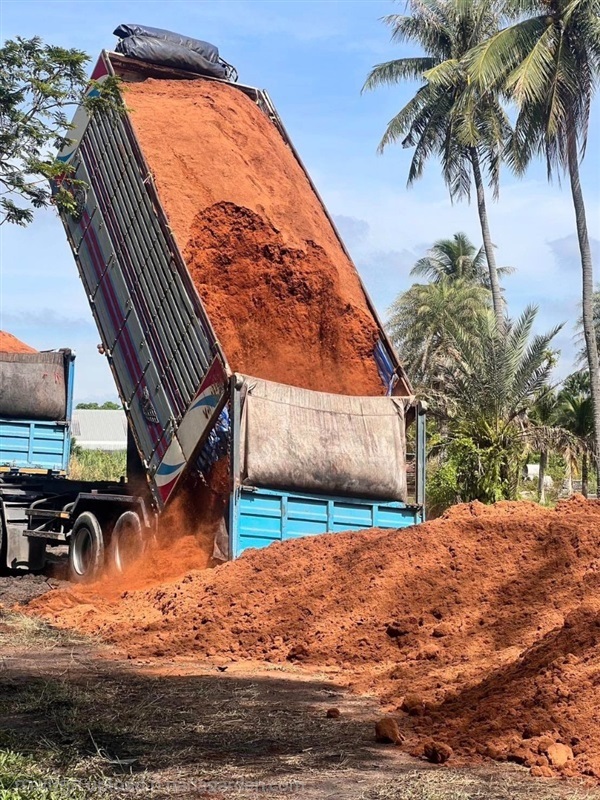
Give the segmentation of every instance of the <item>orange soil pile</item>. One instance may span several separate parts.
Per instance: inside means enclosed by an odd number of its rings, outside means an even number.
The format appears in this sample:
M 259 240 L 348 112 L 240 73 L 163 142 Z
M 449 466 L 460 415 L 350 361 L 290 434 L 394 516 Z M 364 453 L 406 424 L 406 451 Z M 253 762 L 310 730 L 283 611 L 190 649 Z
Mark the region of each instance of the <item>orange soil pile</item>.
M 126 87 L 126 99 L 132 122 L 157 185 L 162 202 L 197 289 L 233 370 L 314 390 L 356 395 L 380 395 L 384 391 L 372 353 L 379 334 L 354 266 L 347 257 L 301 167 L 271 121 L 244 93 L 230 86 L 206 81 L 170 81 L 149 79 Z
M 0 331 L 0 353 L 24 354 L 27 353 L 36 353 L 36 350 L 18 339 L 13 335 L 5 331 Z
M 97 634 L 135 656 L 156 655 L 299 661 L 310 668 L 331 666 L 357 690 L 374 690 L 397 716 L 407 749 L 418 752 L 431 739 L 451 745 L 455 760 L 485 756 L 519 761 L 542 773 L 549 770 L 548 747 L 559 742 L 572 757 L 562 769 L 565 774 L 588 774 L 600 779 L 600 738 L 597 733 L 600 691 L 600 503 L 576 498 L 551 511 L 529 503 L 459 506 L 441 519 L 403 531 L 369 531 L 308 537 L 246 553 L 238 561 L 210 570 L 192 572 L 172 583 L 142 591 L 126 591 L 109 599 L 96 587 L 57 591 L 31 602 L 30 609 L 55 624 Z

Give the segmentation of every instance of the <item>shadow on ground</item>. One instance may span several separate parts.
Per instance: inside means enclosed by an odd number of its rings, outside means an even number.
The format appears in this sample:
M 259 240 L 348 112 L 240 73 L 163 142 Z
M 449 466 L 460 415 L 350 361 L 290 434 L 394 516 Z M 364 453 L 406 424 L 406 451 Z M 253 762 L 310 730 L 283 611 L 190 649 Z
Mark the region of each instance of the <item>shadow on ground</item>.
M 212 665 L 117 660 L 107 649 L 53 630 L 26 618 L 6 617 L 1 627 L 2 667 L 0 674 L 0 748 L 35 765 L 37 780 L 59 786 L 52 798 L 184 798 L 326 798 L 344 800 L 384 800 L 388 798 L 415 800 L 468 800 L 472 798 L 551 798 L 600 796 L 575 792 L 575 788 L 531 780 L 520 768 L 493 766 L 478 770 L 453 770 L 422 764 L 394 748 L 374 745 L 373 722 L 380 714 L 374 699 L 350 696 L 324 676 L 310 675 L 295 669 L 244 664 Z M 341 709 L 340 719 L 326 719 L 326 710 L 333 706 Z M 23 794 L 12 797 L 49 797 Z

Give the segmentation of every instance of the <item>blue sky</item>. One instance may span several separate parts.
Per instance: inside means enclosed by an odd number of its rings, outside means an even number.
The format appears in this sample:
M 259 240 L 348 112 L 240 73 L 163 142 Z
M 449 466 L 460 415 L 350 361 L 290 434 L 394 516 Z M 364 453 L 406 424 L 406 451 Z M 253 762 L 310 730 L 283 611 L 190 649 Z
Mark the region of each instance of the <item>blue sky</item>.
M 405 189 L 410 153 L 397 146 L 381 157 L 374 151 L 387 122 L 416 88 L 408 85 L 360 96 L 360 88 L 372 64 L 409 53 L 389 41 L 389 33 L 378 18 L 402 9 L 388 0 L 138 0 L 0 0 L 0 38 L 40 35 L 46 42 L 81 48 L 95 59 L 100 50 L 114 46 L 113 28 L 124 21 L 163 27 L 216 43 L 225 59 L 236 65 L 242 82 L 268 89 L 306 165 L 337 222 L 382 317 L 396 294 L 410 285 L 409 269 L 435 239 L 463 230 L 478 244 L 480 240 L 476 208 L 465 204 L 451 205 L 435 163 L 430 164 L 423 179 L 414 188 Z M 47 210 L 28 228 L 0 227 L 0 325 L 39 349 L 69 346 L 78 352 L 76 400 L 102 400 L 117 397 L 110 372 L 96 349 L 98 336 L 61 226 L 53 211 Z M 560 374 L 568 373 L 574 353 L 573 327 L 579 312 L 580 276 L 574 221 L 568 185 L 547 185 L 543 165 L 537 164 L 520 182 L 505 171 L 499 203 L 490 204 L 490 224 L 500 264 L 512 265 L 518 271 L 504 281 L 510 310 L 515 315 L 529 303 L 539 304 L 538 329 L 543 330 L 561 322 L 567 323 L 556 341 L 562 352 Z M 581 174 L 597 265 L 600 246 L 600 106 L 594 104 L 590 142 Z

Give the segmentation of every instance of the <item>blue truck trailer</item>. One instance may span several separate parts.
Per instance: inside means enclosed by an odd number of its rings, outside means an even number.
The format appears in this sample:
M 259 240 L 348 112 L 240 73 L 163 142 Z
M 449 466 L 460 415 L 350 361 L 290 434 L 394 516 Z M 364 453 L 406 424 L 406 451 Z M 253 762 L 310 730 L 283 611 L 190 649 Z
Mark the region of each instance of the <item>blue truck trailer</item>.
M 425 450 L 425 409 L 415 399 L 408 380 L 365 291 L 365 296 L 380 334 L 372 355 L 382 378 L 382 397 L 361 398 L 315 392 L 232 372 L 176 242 L 127 110 L 88 113 L 82 105 L 76 114 L 70 141 L 59 155 L 69 169 L 61 185 L 67 188 L 72 177 L 88 188 L 75 190 L 79 211 L 62 219 L 116 385 L 129 422 L 128 479 L 115 485 L 84 486 L 66 479 L 44 486 L 25 514 L 27 522 L 19 533 L 32 541 L 69 543 L 70 575 L 76 581 L 95 577 L 108 560 L 116 570 L 153 535 L 161 515 L 189 475 L 198 475 L 203 484 L 218 460 L 227 464 L 227 487 L 222 523 L 215 539 L 215 558 L 235 558 L 246 549 L 304 535 L 374 527 L 401 528 L 424 520 Z M 93 73 L 90 92 L 96 92 L 104 79 L 115 74 L 124 81 L 166 78 L 170 80 L 215 80 L 185 71 L 147 63 L 115 53 L 103 52 Z M 266 91 L 236 84 L 264 113 L 304 168 Z M 413 424 L 412 456 L 407 453 L 407 428 Z M 318 199 L 336 235 L 335 225 Z

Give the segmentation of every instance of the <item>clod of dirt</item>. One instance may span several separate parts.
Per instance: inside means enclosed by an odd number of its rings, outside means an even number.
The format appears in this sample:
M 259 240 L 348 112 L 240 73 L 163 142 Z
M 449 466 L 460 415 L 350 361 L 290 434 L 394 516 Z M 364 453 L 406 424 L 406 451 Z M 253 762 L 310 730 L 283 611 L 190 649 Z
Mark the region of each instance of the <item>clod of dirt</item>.
M 400 732 L 396 720 L 390 717 L 384 717 L 376 722 L 375 729 L 375 740 L 379 743 L 390 743 L 395 745 L 399 745 L 403 743 L 405 738 Z
M 437 638 L 442 638 L 453 634 L 454 632 L 453 626 L 449 623 L 443 622 L 437 626 L 433 630 L 432 635 Z
M 550 765 L 557 768 L 563 767 L 566 763 L 574 758 L 573 750 L 567 745 L 560 743 L 556 743 L 547 748 L 547 755 Z
M 407 635 L 409 631 L 408 627 L 401 624 L 402 623 L 395 623 L 388 625 L 386 629 L 386 634 L 392 639 L 400 637 Z
M 544 725 L 536 721 L 531 721 L 525 725 L 523 732 L 523 739 L 530 739 L 538 737 L 543 735 L 546 729 L 545 729 Z
M 337 719 L 341 717 L 341 713 L 339 709 L 337 708 L 329 708 L 326 713 L 326 717 L 332 719 Z
M 507 761 L 521 765 L 530 766 L 536 760 L 530 750 L 525 747 L 517 747 L 507 754 Z
M 305 645 L 301 644 L 297 644 L 292 647 L 289 651 L 287 655 L 287 660 L 292 661 L 300 661 L 304 660 L 308 658 L 310 654 L 308 649 Z
M 38 352 L 32 347 L 21 341 L 11 334 L 5 331 L 0 331 L 0 352 L 5 353 L 23 354 L 30 353 L 34 353 Z
M 418 694 L 412 693 L 407 693 L 404 697 L 400 708 L 411 716 L 420 716 L 424 714 L 425 708 L 424 701 Z
M 540 738 L 537 743 L 538 747 L 538 753 L 543 754 L 541 755 L 547 754 L 549 748 L 555 744 L 555 739 L 548 735 L 545 735 Z
M 546 778 L 550 778 L 554 777 L 554 773 L 549 767 L 545 766 L 533 766 L 530 770 L 530 774 L 534 777 Z
M 372 352 L 380 334 L 355 268 L 340 242 L 302 168 L 270 119 L 243 93 L 234 87 L 204 80 L 176 81 L 150 79 L 126 86 L 126 104 L 132 109 L 131 120 L 153 175 L 163 205 L 195 285 L 232 370 L 314 390 L 353 395 L 381 395 L 385 390 Z
M 429 742 L 424 745 L 423 752 L 425 758 L 432 763 L 438 764 L 442 764 L 449 760 L 453 753 L 453 749 L 447 743 L 435 742 Z

